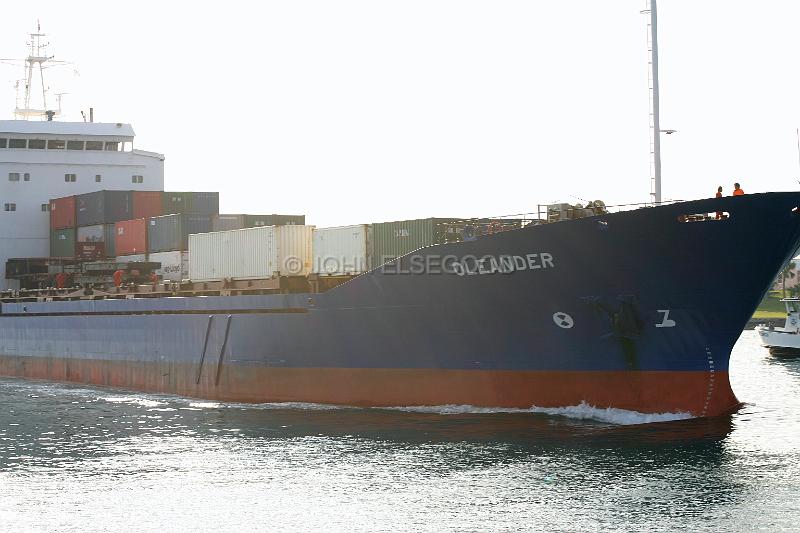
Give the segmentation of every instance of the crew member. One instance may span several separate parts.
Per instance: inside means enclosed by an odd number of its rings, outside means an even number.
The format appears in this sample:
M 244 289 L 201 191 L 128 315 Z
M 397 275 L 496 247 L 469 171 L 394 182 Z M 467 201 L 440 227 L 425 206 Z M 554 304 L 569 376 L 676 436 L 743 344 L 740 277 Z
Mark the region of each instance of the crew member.
M 716 194 L 716 198 L 721 198 L 723 195 L 723 187 L 719 185 Z M 716 219 L 719 220 L 723 217 L 723 212 L 716 211 Z
M 123 276 L 123 272 L 120 268 L 113 273 L 113 280 L 114 284 L 118 289 L 122 284 Z
M 735 183 L 734 186 L 733 196 L 740 196 L 745 194 L 744 192 L 741 188 L 739 183 Z
M 158 281 L 158 277 L 156 273 L 151 271 L 149 279 L 155 285 Z
M 56 274 L 55 279 L 56 287 L 57 289 L 61 289 L 65 287 L 66 281 L 66 274 L 62 272 L 60 272 Z

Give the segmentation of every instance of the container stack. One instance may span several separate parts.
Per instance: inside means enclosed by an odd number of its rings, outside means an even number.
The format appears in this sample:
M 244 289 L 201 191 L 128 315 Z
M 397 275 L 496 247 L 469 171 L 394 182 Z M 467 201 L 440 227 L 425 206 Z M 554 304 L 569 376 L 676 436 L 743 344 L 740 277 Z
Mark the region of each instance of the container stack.
M 158 262 L 163 266 L 157 272 L 163 279 L 173 281 L 188 279 L 200 282 L 234 279 L 244 280 L 267 279 L 279 276 L 348 276 L 361 274 L 420 248 L 437 244 L 470 240 L 492 233 L 522 227 L 520 220 L 431 218 L 325 228 L 305 225 L 305 215 L 278 215 L 219 214 L 219 192 L 99 191 L 93 193 L 50 200 L 50 257 L 92 260 L 113 256 L 120 262 Z
M 71 258 L 75 256 L 76 230 L 76 199 L 72 196 L 50 200 L 50 257 L 58 257 Z
M 118 256 L 118 261 L 142 261 L 159 262 L 163 266 L 155 272 L 164 280 L 179 281 L 188 277 L 188 237 L 190 233 L 204 233 L 212 230 L 212 217 L 218 214 L 219 192 L 163 192 L 160 197 L 148 198 L 149 215 L 140 222 L 129 221 L 139 237 L 136 243 L 141 247 L 134 251 L 130 248 L 131 256 Z M 124 228 L 118 227 L 118 238 L 122 238 L 119 231 Z

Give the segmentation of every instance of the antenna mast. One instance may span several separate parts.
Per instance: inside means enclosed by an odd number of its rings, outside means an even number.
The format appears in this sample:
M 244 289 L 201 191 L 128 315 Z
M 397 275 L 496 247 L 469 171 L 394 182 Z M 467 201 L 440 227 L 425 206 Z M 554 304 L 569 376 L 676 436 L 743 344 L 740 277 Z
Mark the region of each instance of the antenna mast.
M 22 81 L 24 85 L 24 106 L 20 107 L 18 98 L 13 118 L 27 120 L 32 117 L 46 118 L 47 116 L 60 115 L 61 111 L 61 97 L 58 98 L 58 111 L 49 110 L 47 104 L 47 88 L 45 84 L 43 70 L 47 68 L 46 63 L 52 60 L 54 56 L 48 56 L 45 48 L 50 44 L 41 40 L 47 35 L 41 32 L 40 24 L 37 20 L 37 32 L 30 34 L 29 53 L 24 62 L 25 75 Z M 42 95 L 42 109 L 31 108 L 32 84 L 37 66 Z M 19 81 L 16 88 L 19 89 Z
M 650 101 L 651 108 L 650 115 L 651 141 L 651 195 L 655 204 L 660 204 L 662 200 L 661 185 L 660 125 L 659 112 L 659 91 L 658 68 L 657 21 L 657 0 L 647 0 L 646 9 L 641 12 L 650 15 L 648 25 L 648 49 L 650 53 L 649 70 L 649 79 Z

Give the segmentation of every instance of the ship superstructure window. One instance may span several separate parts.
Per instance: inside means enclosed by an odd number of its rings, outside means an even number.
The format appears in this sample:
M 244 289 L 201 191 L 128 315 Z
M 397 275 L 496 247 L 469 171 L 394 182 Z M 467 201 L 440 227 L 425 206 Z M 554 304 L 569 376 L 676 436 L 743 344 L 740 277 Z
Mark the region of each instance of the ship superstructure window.
M 47 144 L 47 148 L 50 149 L 64 149 L 67 143 L 63 140 L 48 140 Z
M 85 149 L 88 150 L 103 150 L 103 141 L 86 141 L 86 144 Z
M 108 151 L 118 151 L 119 149 L 119 143 L 117 142 L 106 142 L 105 145 L 105 150 Z
M 27 140 L 25 139 L 9 139 L 9 148 L 26 148 L 27 144 Z
M 48 203 L 44 203 L 46 204 L 41 204 L 41 211 L 44 212 L 49 212 L 50 210 L 50 204 Z
M 7 146 L 7 139 L 5 138 L 0 138 L 0 148 L 6 148 Z
M 95 175 L 95 181 L 99 183 L 100 182 L 102 181 L 102 176 L 100 175 Z
M 132 178 L 132 183 L 143 183 L 143 176 L 139 175 L 133 175 Z
M 67 141 L 67 145 L 66 145 L 68 150 L 83 150 L 84 146 L 84 141 Z
M 65 182 L 76 182 L 76 174 L 65 174 Z
M 8 174 L 8 180 L 12 182 L 18 182 L 20 179 L 20 173 L 14 172 Z
M 32 139 L 28 141 L 28 148 L 31 149 L 45 149 L 46 142 L 45 140 L 37 139 Z
M 8 212 L 16 211 L 16 204 L 14 203 L 5 203 L 4 209 Z
M 31 178 L 30 177 L 30 173 L 24 173 L 23 177 L 24 181 L 29 182 Z

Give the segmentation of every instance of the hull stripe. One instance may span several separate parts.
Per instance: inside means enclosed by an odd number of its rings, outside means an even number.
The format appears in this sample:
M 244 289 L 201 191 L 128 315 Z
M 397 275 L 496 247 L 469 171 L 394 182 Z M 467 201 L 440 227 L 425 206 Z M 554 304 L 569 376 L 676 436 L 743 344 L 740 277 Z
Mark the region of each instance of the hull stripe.
M 612 407 L 647 413 L 685 412 L 697 416 L 714 416 L 730 412 L 740 405 L 730 387 L 727 372 L 689 371 L 499 371 L 477 370 L 337 368 L 276 368 L 246 365 L 223 364 L 218 379 L 214 371 L 202 372 L 200 383 L 196 383 L 200 365 L 169 362 L 151 363 L 69 358 L 39 358 L 4 356 L 0 358 L 0 375 L 100 385 L 156 393 L 165 393 L 216 400 L 259 403 L 278 402 L 305 402 L 367 407 L 409 406 L 459 404 L 486 407 L 566 407 L 584 402 L 598 408 Z M 205 363 L 216 366 L 217 361 Z

